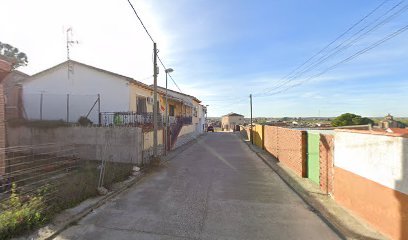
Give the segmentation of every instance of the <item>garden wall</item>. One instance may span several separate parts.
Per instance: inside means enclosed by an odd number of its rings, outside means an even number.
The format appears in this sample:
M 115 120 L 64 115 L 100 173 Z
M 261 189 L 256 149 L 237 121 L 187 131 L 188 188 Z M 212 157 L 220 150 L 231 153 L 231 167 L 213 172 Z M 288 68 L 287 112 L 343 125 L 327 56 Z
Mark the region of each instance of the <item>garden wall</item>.
M 8 127 L 7 143 L 9 147 L 17 146 L 36 145 L 52 143 L 63 145 L 73 144 L 75 146 L 80 158 L 88 160 L 101 160 L 103 156 L 109 156 L 110 160 L 116 162 L 122 162 L 136 164 L 142 164 L 143 137 L 141 128 L 132 127 L 126 128 L 83 127 L 54 127 L 50 128 L 44 127 L 30 127 L 21 126 L 17 127 Z
M 264 149 L 266 150 L 275 157 L 281 162 L 285 165 L 292 169 L 297 174 L 302 177 L 306 177 L 306 156 L 307 140 L 307 136 L 305 131 L 291 129 L 272 126 L 264 126 Z

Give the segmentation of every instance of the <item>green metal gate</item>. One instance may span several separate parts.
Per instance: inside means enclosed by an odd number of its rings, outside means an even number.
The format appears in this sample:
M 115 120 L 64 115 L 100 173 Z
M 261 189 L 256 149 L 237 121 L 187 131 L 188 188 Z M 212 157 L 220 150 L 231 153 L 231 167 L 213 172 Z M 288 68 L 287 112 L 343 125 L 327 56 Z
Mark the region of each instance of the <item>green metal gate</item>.
M 320 165 L 319 152 L 320 134 L 318 133 L 312 133 L 308 132 L 307 137 L 308 135 L 307 142 L 307 149 L 308 153 L 307 166 L 308 178 L 312 181 L 318 184 L 320 183 L 319 177 L 320 173 Z

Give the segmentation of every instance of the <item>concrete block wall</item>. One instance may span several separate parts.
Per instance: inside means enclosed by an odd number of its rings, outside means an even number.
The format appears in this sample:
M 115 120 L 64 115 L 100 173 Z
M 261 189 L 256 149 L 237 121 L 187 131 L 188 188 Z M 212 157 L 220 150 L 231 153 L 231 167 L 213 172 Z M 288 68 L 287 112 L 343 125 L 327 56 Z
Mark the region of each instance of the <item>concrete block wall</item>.
M 333 178 L 334 176 L 333 161 L 334 141 L 334 137 L 335 136 L 331 135 L 320 134 L 319 154 L 320 166 L 320 186 L 321 190 L 327 194 L 328 194 L 332 193 L 333 189 Z
M 143 137 L 141 128 L 118 128 L 80 127 L 34 128 L 24 127 L 12 127 L 8 128 L 7 142 L 9 147 L 29 145 L 37 145 L 51 143 L 62 145 L 75 145 L 79 158 L 87 160 L 101 160 L 107 156 L 111 161 L 136 164 L 141 164 L 142 160 L 142 147 Z
M 338 130 L 335 137 L 334 144 L 334 185 L 333 194 L 336 201 L 352 212 L 365 220 L 384 234 L 393 239 L 408 239 L 408 138 L 395 134 L 382 134 L 368 131 Z
M 297 174 L 302 177 L 306 177 L 306 162 L 307 136 L 305 131 L 291 129 L 272 126 L 264 126 L 264 148 L 281 162 L 293 170 Z

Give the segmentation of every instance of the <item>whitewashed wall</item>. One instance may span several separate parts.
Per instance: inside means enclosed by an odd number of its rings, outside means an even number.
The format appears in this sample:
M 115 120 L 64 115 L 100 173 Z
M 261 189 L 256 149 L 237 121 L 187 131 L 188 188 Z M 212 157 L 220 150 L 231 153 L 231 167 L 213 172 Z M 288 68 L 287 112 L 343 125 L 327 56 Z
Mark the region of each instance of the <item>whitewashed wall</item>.
M 352 132 L 336 132 L 334 146 L 334 162 L 335 166 L 356 174 L 390 188 L 408 194 L 408 138 L 380 135 L 356 133 Z
M 99 93 L 101 97 L 101 111 L 106 112 L 129 111 L 129 106 L 130 90 L 127 81 L 123 78 L 75 63 L 71 63 L 73 69 L 68 79 L 67 62 L 59 67 L 30 78 L 23 83 L 23 101 L 26 114 L 29 119 L 40 119 L 40 103 L 41 93 L 43 93 L 43 119 L 48 120 L 56 120 L 61 119 L 66 120 L 67 114 L 67 94 L 70 94 L 69 117 L 69 122 L 76 122 L 80 116 L 86 115 L 96 100 Z M 98 119 L 96 107 L 89 118 L 96 123 Z
M 203 133 L 204 131 L 205 119 L 205 115 L 203 110 L 203 106 L 200 104 L 196 107 L 198 108 L 197 113 L 197 119 L 196 130 L 195 130 L 198 135 Z

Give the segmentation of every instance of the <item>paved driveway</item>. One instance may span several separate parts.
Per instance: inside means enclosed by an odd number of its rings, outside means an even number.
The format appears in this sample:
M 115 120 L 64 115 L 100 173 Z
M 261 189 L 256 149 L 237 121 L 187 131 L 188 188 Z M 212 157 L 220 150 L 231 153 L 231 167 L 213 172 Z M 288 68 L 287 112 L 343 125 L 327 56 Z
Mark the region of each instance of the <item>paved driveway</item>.
M 60 234 L 56 239 L 152 239 L 264 239 L 338 239 L 338 237 L 300 198 L 233 133 L 208 133 L 196 143 L 183 152 L 164 167 L 113 200 L 81 220 L 77 225 L 71 227 Z

